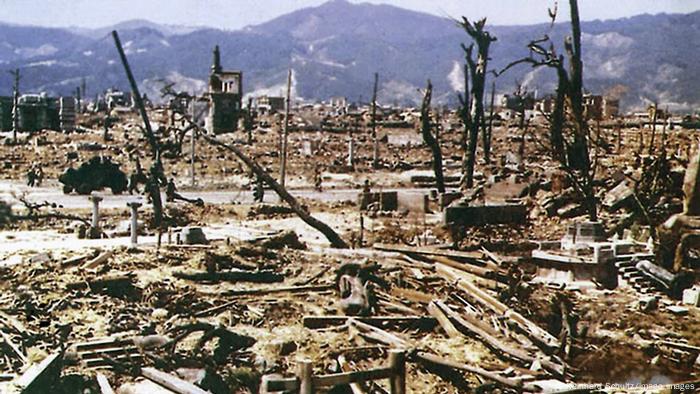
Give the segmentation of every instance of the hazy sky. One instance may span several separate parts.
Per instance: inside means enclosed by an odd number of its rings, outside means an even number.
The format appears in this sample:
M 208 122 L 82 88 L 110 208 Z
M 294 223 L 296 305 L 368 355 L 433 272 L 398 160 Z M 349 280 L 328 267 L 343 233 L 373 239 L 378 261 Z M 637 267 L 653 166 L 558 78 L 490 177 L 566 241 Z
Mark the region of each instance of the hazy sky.
M 247 25 L 256 24 L 300 8 L 319 5 L 326 0 L 0 0 L 0 21 L 18 24 L 27 24 L 47 26 L 65 26 L 102 27 L 122 21 L 139 18 L 151 20 L 160 23 L 209 26 L 228 29 L 238 29 Z M 547 21 L 547 7 L 553 5 L 555 0 L 368 0 L 372 3 L 385 3 L 442 16 L 458 17 L 463 14 L 474 18 L 486 16 L 491 24 L 527 24 Z M 700 0 L 579 0 L 579 6 L 583 20 L 620 18 L 645 13 L 685 13 L 700 10 Z M 568 0 L 559 0 L 560 11 L 568 11 Z M 363 1 L 351 0 L 356 3 Z

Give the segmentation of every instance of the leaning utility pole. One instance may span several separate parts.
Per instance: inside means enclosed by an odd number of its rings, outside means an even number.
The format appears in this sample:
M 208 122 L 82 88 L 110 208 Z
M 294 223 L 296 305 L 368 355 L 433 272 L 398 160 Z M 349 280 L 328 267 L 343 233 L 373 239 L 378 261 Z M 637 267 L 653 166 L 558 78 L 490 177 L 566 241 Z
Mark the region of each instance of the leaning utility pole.
M 159 151 L 159 147 L 152 130 L 151 125 L 136 82 L 129 65 L 118 35 L 117 31 L 112 31 L 112 35 L 129 82 L 131 87 L 133 99 L 139 111 L 143 121 L 146 137 L 152 150 L 153 158 L 159 158 L 158 151 Z
M 284 122 L 283 129 L 283 133 L 281 145 L 281 151 L 280 184 L 284 187 L 285 183 L 286 175 L 287 148 L 288 136 L 288 130 L 290 109 L 291 103 L 290 104 L 291 86 L 292 71 L 293 70 L 289 69 L 288 74 L 287 85 L 286 104 Z
M 19 127 L 19 115 L 18 111 L 19 97 L 19 87 L 20 73 L 19 69 L 15 69 L 14 71 L 10 71 L 14 78 L 13 91 L 13 99 L 12 120 L 13 144 L 17 144 L 17 134 Z
M 195 174 L 195 143 L 197 128 L 193 128 L 191 132 L 190 159 L 191 187 L 195 187 L 196 183 Z M 191 105 L 191 115 L 193 122 L 195 117 L 194 114 L 195 110 L 194 99 Z
M 376 130 L 376 115 L 377 97 L 378 77 L 378 73 L 374 73 L 374 84 L 372 100 L 372 108 L 371 121 L 373 144 L 373 168 L 376 169 L 379 167 L 379 145 L 378 138 Z

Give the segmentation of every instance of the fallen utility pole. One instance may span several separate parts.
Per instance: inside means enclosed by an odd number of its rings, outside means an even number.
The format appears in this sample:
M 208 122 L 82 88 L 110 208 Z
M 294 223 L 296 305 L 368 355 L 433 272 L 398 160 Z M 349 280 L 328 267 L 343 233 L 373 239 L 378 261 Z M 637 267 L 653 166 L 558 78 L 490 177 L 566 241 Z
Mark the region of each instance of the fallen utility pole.
M 287 86 L 285 113 L 282 138 L 281 145 L 281 151 L 280 158 L 281 156 L 280 175 L 280 185 L 284 187 L 286 178 L 286 170 L 287 152 L 288 136 L 289 118 L 291 102 L 290 103 L 291 89 L 291 85 L 292 71 L 290 68 L 288 71 Z
M 332 247 L 346 249 L 350 247 L 335 231 L 326 224 L 315 218 L 299 204 L 297 200 L 287 191 L 285 187 L 276 182 L 267 172 L 235 146 L 226 144 L 207 134 L 203 134 L 202 137 L 209 142 L 232 152 L 252 170 L 256 176 L 260 178 L 272 188 L 292 209 L 303 221 L 323 234 L 328 240 Z

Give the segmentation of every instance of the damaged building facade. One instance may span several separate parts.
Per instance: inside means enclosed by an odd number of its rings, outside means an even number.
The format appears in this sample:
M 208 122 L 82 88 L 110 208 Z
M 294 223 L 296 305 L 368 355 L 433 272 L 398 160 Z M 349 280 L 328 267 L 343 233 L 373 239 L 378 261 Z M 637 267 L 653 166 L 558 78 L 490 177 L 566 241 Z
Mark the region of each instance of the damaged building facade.
M 19 97 L 17 110 L 18 118 L 18 127 L 19 131 L 30 132 L 38 131 L 44 129 L 67 131 L 72 131 L 75 127 L 75 114 L 76 102 L 74 97 L 60 97 L 58 98 L 50 97 L 44 93 L 40 94 L 25 94 Z M 5 131 L 12 130 L 13 106 L 13 99 L 9 96 L 4 96 L 0 98 L 0 130 Z
M 219 45 L 217 45 L 213 52 L 213 62 L 209 79 L 208 89 L 206 96 L 209 102 L 209 112 L 206 121 L 206 128 L 216 134 L 231 132 L 236 131 L 238 126 L 238 122 L 242 115 L 242 71 L 224 71 L 221 66 Z

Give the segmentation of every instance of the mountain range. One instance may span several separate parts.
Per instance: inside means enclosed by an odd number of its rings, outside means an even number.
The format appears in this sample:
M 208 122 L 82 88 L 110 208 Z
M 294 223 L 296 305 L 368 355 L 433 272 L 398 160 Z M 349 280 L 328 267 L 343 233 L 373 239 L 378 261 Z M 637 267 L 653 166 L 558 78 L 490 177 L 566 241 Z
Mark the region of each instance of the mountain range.
M 283 95 L 288 67 L 293 69 L 293 96 L 310 100 L 326 100 L 334 96 L 345 96 L 351 101 L 368 101 L 371 96 L 374 72 L 379 73 L 378 101 L 383 104 L 415 104 L 420 102 L 421 90 L 430 78 L 434 86 L 434 103 L 453 104 L 464 86 L 462 70 L 465 58 L 460 43 L 470 44 L 470 38 L 453 20 L 387 5 L 356 4 L 341 0 L 332 0 L 319 6 L 297 10 L 264 23 L 235 30 L 157 24 L 144 20 L 130 21 L 99 29 L 69 28 L 49 28 L 0 23 L 0 69 L 21 69 L 21 92 L 46 92 L 53 95 L 69 95 L 85 80 L 88 95 L 92 97 L 110 87 L 128 90 L 128 83 L 109 32 L 117 29 L 140 88 L 153 99 L 158 99 L 165 80 L 175 82 L 177 89 L 197 93 L 205 91 L 214 45 L 220 45 L 224 69 L 242 70 L 244 93 Z M 700 105 L 700 52 L 693 49 L 692 42 L 700 42 L 700 11 L 689 14 L 641 15 L 623 19 L 582 22 L 585 89 L 590 92 L 618 97 L 624 110 L 639 109 L 654 101 L 673 110 L 691 111 Z M 489 67 L 498 71 L 514 60 L 528 55 L 527 43 L 548 34 L 559 51 L 570 28 L 567 23 L 486 27 L 498 40 L 492 44 Z M 498 94 L 512 92 L 519 83 L 540 96 L 554 92 L 555 74 L 552 69 L 520 65 L 496 78 Z M 12 76 L 7 72 L 0 72 L 0 95 L 11 95 Z M 465 16 L 472 20 L 483 17 L 473 10 L 465 10 Z M 523 2 L 523 8 L 536 3 Z

